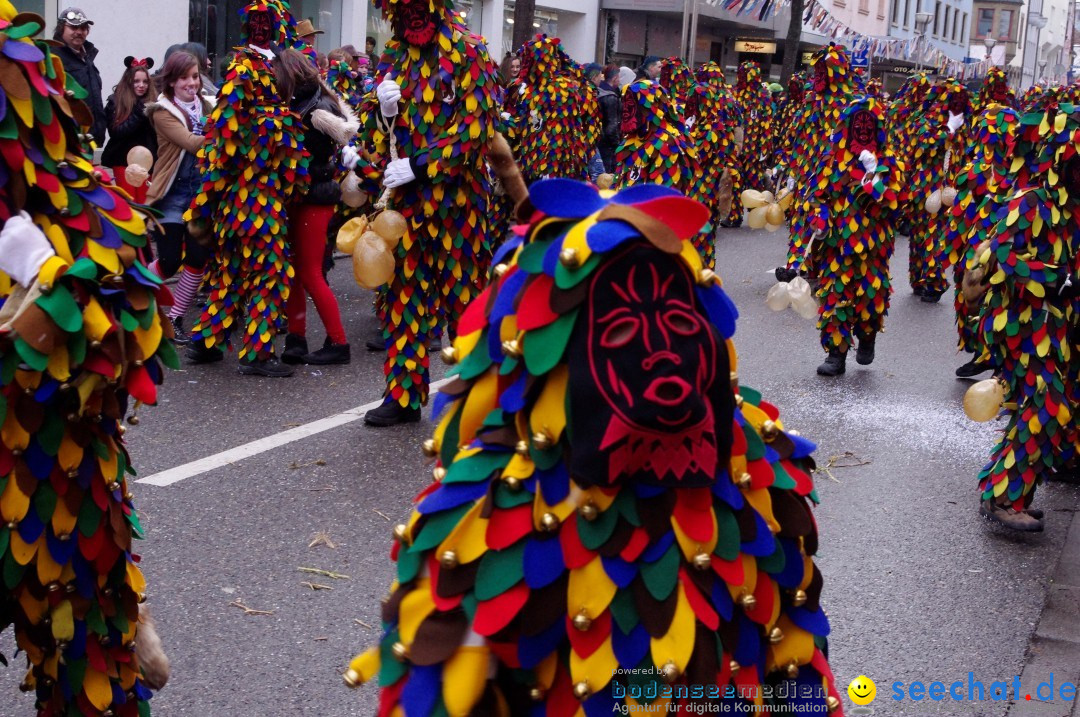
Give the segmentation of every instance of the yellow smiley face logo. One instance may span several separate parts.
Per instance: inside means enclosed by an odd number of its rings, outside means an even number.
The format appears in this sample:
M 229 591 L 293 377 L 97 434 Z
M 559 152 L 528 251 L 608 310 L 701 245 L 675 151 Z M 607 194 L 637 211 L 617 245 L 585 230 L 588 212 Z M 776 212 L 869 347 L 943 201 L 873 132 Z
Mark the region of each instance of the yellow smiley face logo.
M 876 694 L 876 686 L 874 682 L 864 675 L 861 675 L 850 682 L 847 692 L 850 699 L 854 704 L 862 706 L 867 705 L 875 700 Z

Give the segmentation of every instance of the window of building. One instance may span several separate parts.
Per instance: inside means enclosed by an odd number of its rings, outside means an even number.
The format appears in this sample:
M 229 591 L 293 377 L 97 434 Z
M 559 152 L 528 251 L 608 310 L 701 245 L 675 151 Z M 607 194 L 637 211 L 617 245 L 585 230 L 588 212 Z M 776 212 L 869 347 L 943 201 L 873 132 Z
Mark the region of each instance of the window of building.
M 933 20 L 933 35 L 940 37 L 939 28 L 942 13 L 941 12 L 941 2 L 938 0 L 935 4 L 935 8 Z
M 869 0 L 859 0 L 859 12 L 863 14 L 869 14 Z
M 886 8 L 885 4 L 886 0 L 878 0 L 877 13 L 877 19 L 884 20 L 886 16 Z
M 1004 40 L 1008 40 L 1010 35 L 1013 14 L 1012 10 L 1002 9 L 998 11 L 997 39 Z
M 976 36 L 977 39 L 983 39 L 991 35 L 993 29 L 994 17 L 994 9 L 981 8 L 978 10 Z
M 536 6 L 534 13 L 533 29 L 535 33 L 542 33 L 552 37 L 558 37 L 558 11 L 550 10 Z M 512 43 L 515 2 L 505 2 L 504 7 L 503 40 L 503 51 L 500 55 L 517 50 Z M 481 0 L 474 0 L 479 4 Z
M 966 22 L 968 18 L 968 12 L 963 12 L 961 22 L 961 27 L 960 34 L 962 42 L 966 42 L 967 35 L 966 34 Z
M 904 0 L 904 13 L 903 26 L 906 30 L 909 26 L 910 7 L 910 0 Z
M 942 39 L 948 39 L 949 33 L 950 22 L 952 10 L 951 6 L 945 6 L 945 13 L 942 28 Z
M 893 25 L 898 24 L 900 3 L 899 0 L 894 0 L 892 7 L 891 21 Z

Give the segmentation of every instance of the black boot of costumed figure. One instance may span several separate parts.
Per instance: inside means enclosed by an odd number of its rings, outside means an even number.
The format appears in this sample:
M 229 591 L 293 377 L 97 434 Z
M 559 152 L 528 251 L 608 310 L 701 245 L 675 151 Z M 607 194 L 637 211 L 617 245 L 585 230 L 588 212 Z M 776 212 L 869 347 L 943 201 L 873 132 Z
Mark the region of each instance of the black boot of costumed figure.
M 847 352 L 842 352 L 838 349 L 834 348 L 829 351 L 828 356 L 823 364 L 817 368 L 817 374 L 824 376 L 837 376 L 845 373 L 846 369 L 846 360 Z
M 367 412 L 364 419 L 366 424 L 377 427 L 385 427 L 403 423 L 419 422 L 421 415 L 421 408 L 405 408 L 395 401 L 389 400 L 377 408 Z
M 308 345 L 305 337 L 296 334 L 288 333 L 285 338 L 284 347 L 281 358 L 281 361 L 286 364 L 297 364 L 302 363 L 303 356 L 308 353 Z
M 875 353 L 876 333 L 871 333 L 866 336 L 860 337 L 856 355 L 856 360 L 859 365 L 870 365 L 873 361 L 875 357 Z
M 991 522 L 1011 530 L 1022 532 L 1042 532 L 1044 528 L 1041 511 L 1030 510 L 1016 511 L 999 505 L 992 499 L 981 501 L 979 513 Z M 1038 511 L 1038 516 L 1034 515 Z

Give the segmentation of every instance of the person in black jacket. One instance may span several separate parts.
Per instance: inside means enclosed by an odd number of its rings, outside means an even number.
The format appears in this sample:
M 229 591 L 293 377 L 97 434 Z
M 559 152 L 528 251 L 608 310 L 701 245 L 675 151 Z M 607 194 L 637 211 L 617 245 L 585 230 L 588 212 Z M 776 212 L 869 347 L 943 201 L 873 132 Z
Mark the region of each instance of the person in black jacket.
M 342 364 L 350 362 L 350 348 L 345 334 L 338 303 L 322 271 L 328 226 L 341 195 L 337 179 L 339 151 L 356 136 L 360 124 L 347 105 L 321 81 L 313 63 L 297 50 L 288 49 L 280 52 L 272 63 L 281 98 L 290 98 L 290 107 L 302 119 L 304 132 L 303 147 L 310 155 L 309 171 L 310 187 L 304 196 L 288 207 L 288 239 L 296 274 L 286 305 L 288 328 L 282 362 L 294 364 Z M 322 348 L 309 353 L 306 338 L 306 295 L 310 295 L 328 334 Z
M 601 129 L 601 136 L 598 142 L 598 147 L 604 166 L 605 172 L 615 174 L 615 152 L 621 141 L 621 118 L 622 104 L 618 87 L 619 67 L 611 63 L 603 69 L 603 78 L 598 84 L 598 102 L 600 107 L 602 124 Z
M 145 111 L 145 104 L 150 94 L 150 78 L 149 71 L 154 65 L 153 58 L 136 58 L 128 55 L 124 61 L 126 69 L 104 107 L 109 136 L 102 153 L 101 164 L 113 168 L 117 184 L 126 189 L 137 203 L 144 203 L 147 190 L 147 185 L 136 188 L 127 183 L 124 172 L 129 151 L 136 146 L 146 147 L 156 160 L 157 141 L 155 129 Z
M 68 77 L 74 80 L 89 94 L 85 101 L 91 112 L 93 119 L 90 132 L 97 146 L 102 146 L 105 140 L 107 124 L 102 101 L 102 83 L 100 73 L 94 63 L 99 50 L 86 38 L 93 23 L 79 7 L 68 7 L 60 13 L 52 38 L 64 45 L 53 50 L 60 58 Z

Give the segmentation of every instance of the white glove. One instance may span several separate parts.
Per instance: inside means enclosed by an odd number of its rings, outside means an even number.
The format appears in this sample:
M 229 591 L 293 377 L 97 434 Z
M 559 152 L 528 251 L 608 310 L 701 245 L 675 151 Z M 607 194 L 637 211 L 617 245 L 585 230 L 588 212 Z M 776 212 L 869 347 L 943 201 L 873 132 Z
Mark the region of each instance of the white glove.
M 389 162 L 384 173 L 383 185 L 388 188 L 393 188 L 401 186 L 415 180 L 415 176 L 407 158 L 402 158 Z
M 48 259 L 56 254 L 46 235 L 33 223 L 29 214 L 22 210 L 19 215 L 8 218 L 0 232 L 0 270 L 6 273 L 19 284 L 26 288 L 31 288 L 36 281 L 41 268 Z
M 508 112 L 503 111 L 505 112 L 500 113 L 500 117 L 505 121 L 509 121 L 511 118 L 511 114 Z
M 964 122 L 964 114 L 954 114 L 949 111 L 949 117 L 947 124 L 950 134 L 954 133 Z
M 858 158 L 864 169 L 867 174 L 871 174 L 876 170 L 878 163 L 876 156 L 868 150 L 863 150 L 860 154 Z
M 385 79 L 376 87 L 376 94 L 380 104 L 381 113 L 385 117 L 389 118 L 397 116 L 399 111 L 398 104 L 401 98 L 401 90 L 398 84 L 393 80 L 389 79 Z
M 788 191 L 794 191 L 795 185 L 795 181 L 794 177 L 789 177 L 786 182 L 786 187 Z
M 684 124 L 686 129 L 689 130 L 693 127 L 696 121 L 696 116 L 691 116 L 686 119 Z
M 347 145 L 341 149 L 341 164 L 348 170 L 353 170 L 359 162 L 360 155 L 354 147 Z

